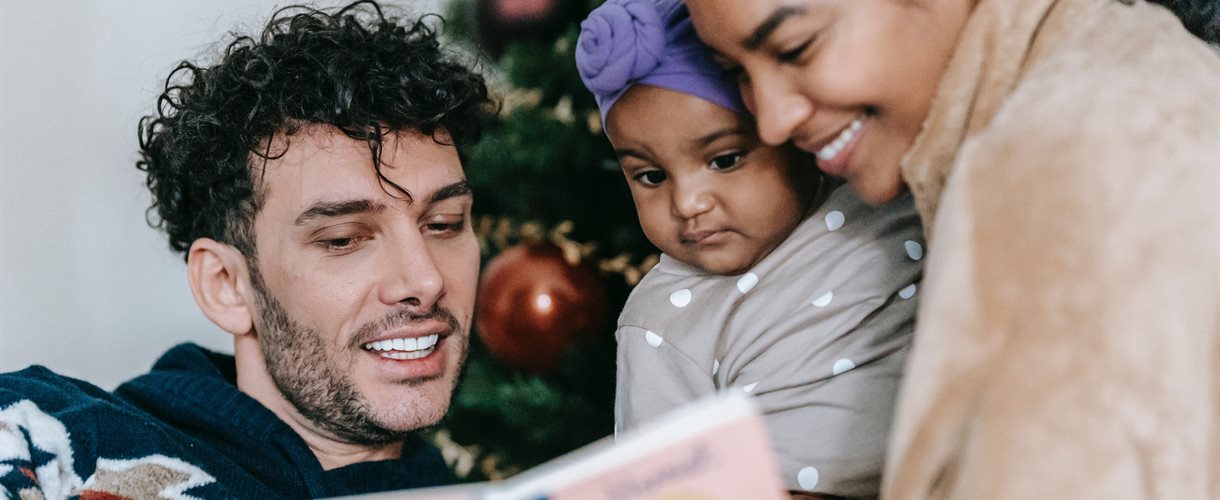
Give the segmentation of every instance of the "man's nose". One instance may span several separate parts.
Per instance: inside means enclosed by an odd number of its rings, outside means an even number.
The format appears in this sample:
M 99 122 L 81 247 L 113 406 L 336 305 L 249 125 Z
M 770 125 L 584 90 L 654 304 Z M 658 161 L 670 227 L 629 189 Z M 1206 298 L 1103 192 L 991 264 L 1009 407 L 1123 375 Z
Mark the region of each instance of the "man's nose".
M 813 102 L 789 84 L 782 75 L 753 75 L 748 88 L 743 88 L 743 98 L 748 108 L 755 114 L 759 136 L 768 145 L 780 145 L 791 139 L 795 129 L 810 118 L 815 109 Z
M 431 311 L 444 293 L 444 279 L 422 234 L 412 231 L 407 235 L 387 244 L 385 263 L 379 300 L 388 305 L 407 303 L 422 312 Z
M 715 197 L 710 187 L 698 180 L 686 180 L 682 182 L 675 182 L 672 200 L 672 208 L 675 216 L 684 219 L 692 219 L 711 210 L 715 204 Z

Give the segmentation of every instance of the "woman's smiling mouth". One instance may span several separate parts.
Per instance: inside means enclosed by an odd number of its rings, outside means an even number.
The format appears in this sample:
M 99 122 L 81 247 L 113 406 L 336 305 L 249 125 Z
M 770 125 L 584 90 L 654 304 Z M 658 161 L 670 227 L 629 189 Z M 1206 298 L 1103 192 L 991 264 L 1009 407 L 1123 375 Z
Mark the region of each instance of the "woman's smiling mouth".
M 841 128 L 833 137 L 814 142 L 806 141 L 798 141 L 797 146 L 801 149 L 814 154 L 817 159 L 818 167 L 826 173 L 837 176 L 843 176 L 846 171 L 847 163 L 859 140 L 864 124 L 865 115 L 860 115 Z

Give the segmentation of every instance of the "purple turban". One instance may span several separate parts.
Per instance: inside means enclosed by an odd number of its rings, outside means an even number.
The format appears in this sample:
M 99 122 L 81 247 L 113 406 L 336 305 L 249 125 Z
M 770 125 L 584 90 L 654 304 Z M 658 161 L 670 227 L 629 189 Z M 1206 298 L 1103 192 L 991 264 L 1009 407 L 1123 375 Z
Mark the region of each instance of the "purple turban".
M 663 88 L 699 97 L 737 113 L 746 114 L 736 83 L 710 59 L 709 51 L 696 36 L 685 5 L 679 0 L 609 0 L 590 13 L 589 17 L 582 23 L 576 49 L 576 64 L 583 82 L 594 95 L 600 109 L 603 125 L 610 107 L 634 84 L 639 83 Z

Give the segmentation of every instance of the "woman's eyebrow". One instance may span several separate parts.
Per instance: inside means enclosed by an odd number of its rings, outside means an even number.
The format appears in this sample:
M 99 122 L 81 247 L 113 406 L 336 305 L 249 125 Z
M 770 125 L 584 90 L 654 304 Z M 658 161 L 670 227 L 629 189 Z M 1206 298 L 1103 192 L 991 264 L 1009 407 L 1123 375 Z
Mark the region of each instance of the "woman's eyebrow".
M 764 44 L 769 36 L 784 22 L 792 16 L 803 14 L 807 11 L 804 7 L 796 6 L 784 6 L 778 8 L 774 11 L 755 28 L 751 35 L 743 40 L 742 45 L 746 50 L 751 51 L 756 50 Z

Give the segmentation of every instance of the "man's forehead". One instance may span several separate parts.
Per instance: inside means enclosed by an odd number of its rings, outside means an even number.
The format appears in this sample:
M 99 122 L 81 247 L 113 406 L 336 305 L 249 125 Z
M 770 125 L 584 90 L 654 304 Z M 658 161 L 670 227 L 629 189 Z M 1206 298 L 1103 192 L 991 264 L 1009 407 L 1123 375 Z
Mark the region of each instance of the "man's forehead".
M 337 129 L 316 127 L 275 140 L 282 143 L 272 147 L 273 158 L 266 161 L 255 172 L 256 187 L 263 192 L 264 208 L 279 205 L 297 209 L 321 201 L 338 201 L 354 199 L 378 200 L 384 203 L 401 203 L 405 197 L 386 180 L 408 191 L 413 198 L 464 180 L 461 162 L 453 146 L 439 142 L 430 136 L 416 132 L 398 132 L 389 134 L 382 140 L 380 174 L 374 169 L 372 151 L 368 141 L 350 138 Z

